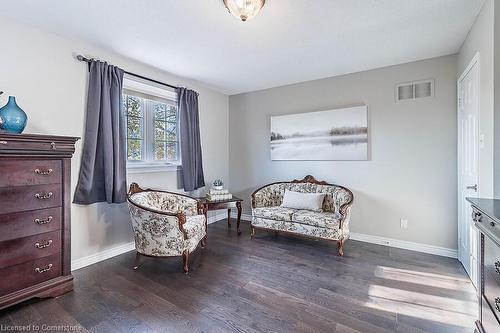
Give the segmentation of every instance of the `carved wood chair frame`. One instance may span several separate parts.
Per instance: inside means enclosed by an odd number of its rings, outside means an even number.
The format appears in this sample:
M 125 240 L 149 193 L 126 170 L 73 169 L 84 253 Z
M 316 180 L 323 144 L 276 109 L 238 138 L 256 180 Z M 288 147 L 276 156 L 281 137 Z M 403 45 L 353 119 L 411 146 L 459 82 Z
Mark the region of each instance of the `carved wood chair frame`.
M 176 217 L 178 220 L 178 226 L 183 235 L 184 240 L 188 240 L 188 236 L 184 226 L 186 222 L 186 216 L 184 212 L 174 213 L 159 210 L 141 205 L 130 199 L 133 194 L 144 192 L 158 192 L 182 196 L 193 200 L 197 202 L 197 213 L 204 216 L 204 211 L 203 204 L 197 199 L 184 194 L 167 191 L 152 189 L 142 189 L 137 183 L 133 182 L 130 185 L 127 195 L 127 201 L 131 204 L 141 209 L 163 215 Z M 182 253 L 183 263 L 183 269 L 185 274 L 187 274 L 189 270 L 188 265 L 190 251 L 186 250 Z M 140 253 L 141 252 L 136 251 L 136 255 L 134 269 L 138 269 L 142 261 L 142 256 L 147 257 L 163 257 L 161 256 L 152 256 Z M 206 247 L 207 235 L 207 221 L 205 221 L 205 237 L 201 241 L 201 245 L 202 249 Z

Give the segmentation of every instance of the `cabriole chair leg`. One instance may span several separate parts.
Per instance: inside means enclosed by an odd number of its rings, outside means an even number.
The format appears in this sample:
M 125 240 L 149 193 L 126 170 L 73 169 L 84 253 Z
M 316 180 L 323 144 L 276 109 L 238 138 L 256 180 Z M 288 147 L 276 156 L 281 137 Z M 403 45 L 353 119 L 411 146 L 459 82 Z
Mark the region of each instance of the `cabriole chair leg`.
M 189 253 L 186 249 L 186 251 L 184 251 L 182 255 L 183 259 L 183 270 L 185 274 L 188 274 L 189 269 L 188 267 Z
M 338 241 L 338 251 L 340 256 L 343 256 L 344 254 L 344 247 L 345 239 L 344 241 L 343 239 Z
M 255 236 L 256 231 L 254 227 L 252 225 L 251 228 L 251 235 L 250 233 L 251 238 L 254 238 Z
M 137 270 L 142 262 L 143 258 L 143 256 L 138 252 L 136 252 L 135 262 L 134 265 L 133 269 L 136 270 Z

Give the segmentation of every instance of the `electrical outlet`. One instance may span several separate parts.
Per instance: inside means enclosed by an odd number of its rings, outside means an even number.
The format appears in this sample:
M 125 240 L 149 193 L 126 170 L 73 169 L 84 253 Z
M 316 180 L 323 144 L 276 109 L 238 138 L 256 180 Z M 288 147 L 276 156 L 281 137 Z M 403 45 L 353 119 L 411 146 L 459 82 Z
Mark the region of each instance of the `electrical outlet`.
M 403 229 L 407 229 L 408 225 L 408 220 L 403 218 L 401 218 L 400 221 L 400 228 Z

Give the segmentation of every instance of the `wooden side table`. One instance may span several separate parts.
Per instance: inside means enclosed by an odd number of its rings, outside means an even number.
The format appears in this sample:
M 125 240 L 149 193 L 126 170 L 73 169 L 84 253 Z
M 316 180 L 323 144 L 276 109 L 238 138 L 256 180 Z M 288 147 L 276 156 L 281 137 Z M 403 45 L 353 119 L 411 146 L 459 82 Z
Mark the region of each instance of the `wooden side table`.
M 230 213 L 232 208 L 236 208 L 238 212 L 237 217 L 237 231 L 238 235 L 241 235 L 240 225 L 241 215 L 242 211 L 241 204 L 243 200 L 233 196 L 233 198 L 228 200 L 214 201 L 207 200 L 206 198 L 198 198 L 199 202 L 203 205 L 203 211 L 207 221 L 208 221 L 208 211 L 212 211 L 216 210 L 227 209 L 228 215 L 228 227 L 231 227 Z

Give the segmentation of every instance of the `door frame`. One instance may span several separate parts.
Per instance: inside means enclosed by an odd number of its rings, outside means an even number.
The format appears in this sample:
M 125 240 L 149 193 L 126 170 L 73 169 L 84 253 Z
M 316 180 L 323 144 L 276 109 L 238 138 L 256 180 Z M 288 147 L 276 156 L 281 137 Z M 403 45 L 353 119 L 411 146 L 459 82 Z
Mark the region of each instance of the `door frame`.
M 478 179 L 477 186 L 478 184 L 477 194 L 479 197 L 481 188 L 480 183 L 480 167 L 481 161 L 480 157 L 481 139 L 481 134 L 480 130 L 481 126 L 481 102 L 480 95 L 481 89 L 480 52 L 476 52 L 465 69 L 457 80 L 457 202 L 460 203 L 460 190 L 458 187 L 460 180 L 460 175 L 458 172 L 458 151 L 459 137 L 460 133 L 458 131 L 460 125 L 459 120 L 460 106 L 460 83 L 467 75 L 476 64 L 477 66 L 477 82 L 478 96 L 477 100 L 478 114 L 477 126 L 478 140 L 478 145 L 477 149 L 478 153 L 477 167 Z M 457 255 L 458 259 L 462 265 L 460 249 L 461 249 L 461 228 L 458 228 L 458 240 Z M 475 272 L 479 273 L 479 262 Z M 472 281 L 475 287 L 479 281 Z M 457 207 L 457 213 L 459 208 L 461 207 Z M 480 274 L 476 274 L 478 278 Z M 459 219 L 456 221 L 460 223 Z

